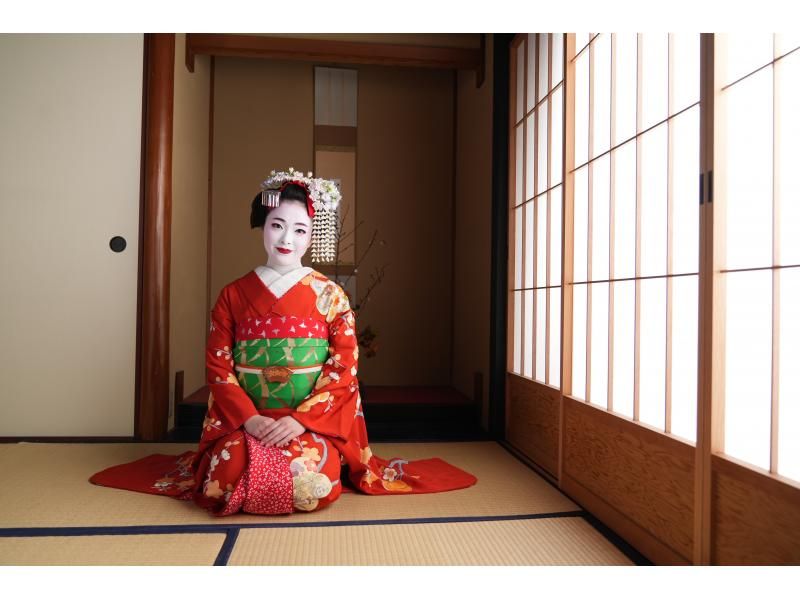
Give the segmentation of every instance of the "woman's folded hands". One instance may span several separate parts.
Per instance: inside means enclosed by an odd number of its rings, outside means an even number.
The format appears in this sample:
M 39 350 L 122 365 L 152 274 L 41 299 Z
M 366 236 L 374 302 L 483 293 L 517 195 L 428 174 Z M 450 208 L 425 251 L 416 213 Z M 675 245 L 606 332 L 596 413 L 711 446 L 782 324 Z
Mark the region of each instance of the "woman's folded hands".
M 289 415 L 276 419 L 260 415 L 254 415 L 247 420 L 244 425 L 245 430 L 257 439 L 264 446 L 284 446 L 303 433 L 306 429 L 302 424 Z

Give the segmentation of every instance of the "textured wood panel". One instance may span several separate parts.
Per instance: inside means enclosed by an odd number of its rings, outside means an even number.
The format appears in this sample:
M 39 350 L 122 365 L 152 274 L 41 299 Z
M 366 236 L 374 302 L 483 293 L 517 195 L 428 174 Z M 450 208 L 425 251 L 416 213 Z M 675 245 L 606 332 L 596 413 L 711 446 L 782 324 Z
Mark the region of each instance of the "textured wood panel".
M 800 488 L 765 473 L 761 473 L 722 457 L 714 455 L 712 459 L 712 487 L 711 556 L 713 564 L 737 565 L 744 564 L 800 564 Z
M 564 398 L 564 427 L 565 439 L 564 472 L 591 492 L 664 544 L 688 560 L 692 558 L 694 449 L 690 445 L 577 400 Z
M 508 424 L 506 432 L 506 439 L 538 464 L 554 475 L 557 475 L 558 460 L 559 418 L 559 408 L 560 392 L 556 389 L 543 385 L 513 374 L 507 374 L 508 398 Z

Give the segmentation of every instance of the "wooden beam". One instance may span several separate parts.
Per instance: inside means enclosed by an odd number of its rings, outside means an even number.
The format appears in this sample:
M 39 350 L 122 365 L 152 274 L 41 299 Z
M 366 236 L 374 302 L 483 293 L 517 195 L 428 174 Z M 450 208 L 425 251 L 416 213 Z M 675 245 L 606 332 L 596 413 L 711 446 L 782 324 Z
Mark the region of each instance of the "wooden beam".
M 187 51 L 187 67 L 191 72 L 194 66 L 189 63 L 195 55 L 227 56 L 320 62 L 343 64 L 368 64 L 411 67 L 480 70 L 482 61 L 480 48 L 454 48 L 393 44 L 286 38 L 227 34 L 210 34 L 190 33 L 186 35 Z

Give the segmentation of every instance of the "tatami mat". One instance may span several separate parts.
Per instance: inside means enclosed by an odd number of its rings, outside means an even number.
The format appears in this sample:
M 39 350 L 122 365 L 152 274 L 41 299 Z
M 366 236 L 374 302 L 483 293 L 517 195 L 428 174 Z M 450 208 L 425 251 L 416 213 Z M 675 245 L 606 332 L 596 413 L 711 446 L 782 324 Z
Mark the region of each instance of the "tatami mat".
M 204 534 L 115 535 L 66 537 L 26 537 L 0 538 L 0 565 L 213 565 L 227 536 L 223 533 Z
M 152 453 L 177 454 L 196 448 L 194 444 L 161 444 L 139 443 L 79 444 L 23 443 L 0 445 L 0 467 L 4 473 L 4 482 L 0 487 L 0 528 L 211 524 L 222 525 L 253 523 L 307 523 L 311 522 L 453 517 L 473 517 L 549 513 L 580 510 L 578 506 L 496 443 L 488 442 L 409 443 L 376 443 L 372 445 L 374 453 L 384 458 L 401 457 L 412 459 L 439 457 L 475 475 L 479 483 L 466 489 L 441 493 L 391 496 L 371 496 L 355 493 L 344 494 L 334 503 L 321 511 L 269 517 L 244 514 L 220 518 L 212 516 L 188 501 L 97 486 L 87 481 L 93 473 L 113 465 L 134 460 Z
M 631 561 L 581 517 L 558 517 L 554 518 L 509 521 L 409 524 L 331 527 L 242 529 L 227 564 L 234 565 L 486 565 L 494 566 L 529 565 L 631 565 Z

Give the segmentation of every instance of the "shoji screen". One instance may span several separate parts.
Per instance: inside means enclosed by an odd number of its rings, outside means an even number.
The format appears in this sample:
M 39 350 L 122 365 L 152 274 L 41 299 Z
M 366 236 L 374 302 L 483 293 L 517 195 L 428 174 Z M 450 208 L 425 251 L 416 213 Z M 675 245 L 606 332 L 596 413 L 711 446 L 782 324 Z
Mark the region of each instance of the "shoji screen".
M 515 109 L 512 115 L 511 137 L 513 146 L 514 180 L 510 209 L 513 272 L 510 287 L 513 321 L 513 350 L 510 356 L 509 371 L 519 375 L 556 388 L 560 387 L 561 270 L 563 173 L 562 161 L 563 145 L 563 35 L 540 33 L 521 36 L 515 51 Z
M 715 35 L 715 57 L 721 86 L 717 106 L 720 143 L 716 144 L 715 210 L 722 215 L 724 241 L 722 255 L 724 297 L 716 309 L 724 308 L 724 453 L 768 471 L 800 481 L 800 295 L 800 144 L 800 36 L 761 34 Z
M 696 433 L 697 367 L 699 108 L 699 34 L 577 34 L 574 61 L 574 227 L 572 396 L 662 431 L 693 441 Z

